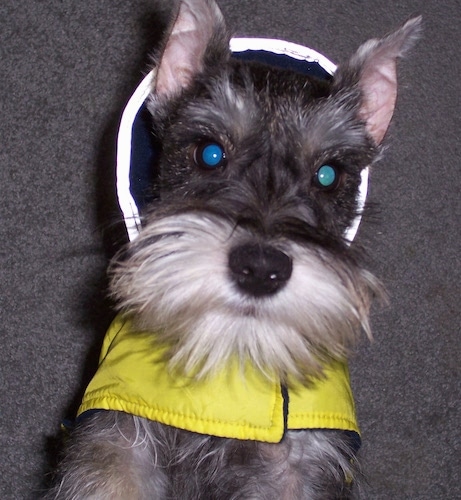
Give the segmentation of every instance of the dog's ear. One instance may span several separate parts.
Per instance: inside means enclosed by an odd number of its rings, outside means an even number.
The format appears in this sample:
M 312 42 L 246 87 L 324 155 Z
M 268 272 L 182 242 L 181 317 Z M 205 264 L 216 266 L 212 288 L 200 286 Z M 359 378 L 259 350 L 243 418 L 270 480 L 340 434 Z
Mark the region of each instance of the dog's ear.
M 154 59 L 157 70 L 153 94 L 157 96 L 172 97 L 188 86 L 195 75 L 203 71 L 207 64 L 211 64 L 221 57 L 225 57 L 229 51 L 229 38 L 222 14 L 214 0 L 181 0 L 174 11 L 173 20 L 162 51 Z
M 389 125 L 394 111 L 397 94 L 397 76 L 396 71 L 397 59 L 403 56 L 413 45 L 419 37 L 421 30 L 421 16 L 410 20 L 395 32 L 379 40 L 375 39 L 369 41 L 362 45 L 345 66 L 340 66 L 335 75 L 335 85 L 340 88 L 358 86 L 360 91 L 359 117 L 366 123 L 367 131 L 377 145 L 381 144 Z

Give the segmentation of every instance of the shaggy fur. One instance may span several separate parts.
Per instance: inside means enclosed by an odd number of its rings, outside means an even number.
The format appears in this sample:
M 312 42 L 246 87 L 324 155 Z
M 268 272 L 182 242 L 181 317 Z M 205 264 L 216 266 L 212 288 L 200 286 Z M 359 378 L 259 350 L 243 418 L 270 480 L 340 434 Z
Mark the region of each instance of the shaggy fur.
M 341 432 L 304 431 L 288 432 L 280 445 L 223 439 L 186 432 L 118 412 L 102 412 L 86 419 L 74 433 L 72 442 L 62 466 L 68 469 L 67 476 L 51 497 L 69 500 L 88 499 L 157 499 L 220 500 L 255 499 L 274 500 L 347 498 L 351 489 L 345 478 L 352 478 L 356 465 L 352 460 L 352 445 Z
M 332 359 L 344 359 L 363 329 L 369 334 L 368 313 L 371 300 L 381 289 L 379 283 L 362 265 L 362 260 L 343 235 L 357 215 L 357 199 L 362 170 L 377 161 L 396 100 L 396 61 L 413 43 L 419 31 L 420 19 L 412 20 L 390 36 L 365 43 L 329 82 L 254 63 L 239 62 L 229 57 L 229 35 L 214 0 L 184 0 L 178 4 L 165 43 L 155 56 L 156 78 L 149 101 L 154 131 L 161 146 L 158 178 L 152 187 L 156 199 L 143 216 L 143 231 L 111 266 L 111 290 L 123 312 L 130 315 L 137 327 L 153 332 L 168 348 L 169 367 L 199 378 L 208 377 L 236 354 L 243 364 L 252 362 L 264 375 L 289 387 L 292 380 L 307 384 L 322 373 L 322 367 Z M 83 419 L 74 432 L 50 499 L 205 499 L 324 500 L 348 497 L 357 466 L 350 436 L 342 431 L 287 431 L 279 444 L 233 440 L 191 433 L 118 412 L 99 412 Z M 216 166 L 204 163 L 203 150 L 210 143 L 223 153 Z M 326 185 L 319 180 L 322 165 L 332 167 L 335 179 Z

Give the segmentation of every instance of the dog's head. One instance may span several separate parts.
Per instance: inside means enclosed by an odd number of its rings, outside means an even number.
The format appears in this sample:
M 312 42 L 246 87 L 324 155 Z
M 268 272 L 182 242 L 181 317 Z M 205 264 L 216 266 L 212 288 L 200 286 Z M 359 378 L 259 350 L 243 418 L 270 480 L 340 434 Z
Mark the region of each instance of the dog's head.
M 228 33 L 221 13 L 213 0 L 183 0 L 179 5 L 165 43 L 155 60 L 156 76 L 149 103 L 155 133 L 161 147 L 157 191 L 159 200 L 152 204 L 139 237 L 129 247 L 125 258 L 114 264 L 112 289 L 123 310 L 134 317 L 138 327 L 154 331 L 158 339 L 170 345 L 171 366 L 202 376 L 218 368 L 233 355 L 256 364 L 263 372 L 286 380 L 292 377 L 302 379 L 318 372 L 325 359 L 343 357 L 362 328 L 369 333 L 368 314 L 370 299 L 379 287 L 373 276 L 363 268 L 344 235 L 357 215 L 357 200 L 362 170 L 376 161 L 396 102 L 396 62 L 418 35 L 420 20 L 414 19 L 386 38 L 366 42 L 345 65 L 340 65 L 331 81 L 323 81 L 293 72 L 231 58 Z

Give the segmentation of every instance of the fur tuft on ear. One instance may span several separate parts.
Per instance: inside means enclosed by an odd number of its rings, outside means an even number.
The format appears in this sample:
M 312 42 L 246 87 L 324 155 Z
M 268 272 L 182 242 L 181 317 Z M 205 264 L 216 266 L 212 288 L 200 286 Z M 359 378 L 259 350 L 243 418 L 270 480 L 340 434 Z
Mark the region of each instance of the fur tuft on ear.
M 402 57 L 414 44 L 419 37 L 422 29 L 422 17 L 417 17 L 410 20 L 396 31 L 381 39 L 372 39 L 362 45 L 352 57 L 347 65 L 339 67 L 334 77 L 338 86 L 358 86 L 361 94 L 359 116 L 366 124 L 367 131 L 377 145 L 381 143 L 386 133 L 394 111 L 397 95 L 397 59 Z
M 217 34 L 227 33 L 222 13 L 214 0 L 181 0 L 176 7 L 175 15 L 163 50 L 156 62 L 157 72 L 153 90 L 153 97 L 162 96 L 170 97 L 178 93 L 189 85 L 194 76 L 202 71 L 204 67 L 207 49 Z M 228 51 L 228 39 L 225 46 Z

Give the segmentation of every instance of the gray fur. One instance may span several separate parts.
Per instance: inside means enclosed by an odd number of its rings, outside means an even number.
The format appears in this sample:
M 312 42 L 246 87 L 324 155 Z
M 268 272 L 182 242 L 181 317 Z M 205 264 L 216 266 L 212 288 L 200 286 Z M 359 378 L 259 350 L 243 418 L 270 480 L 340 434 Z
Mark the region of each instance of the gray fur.
M 357 198 L 361 171 L 380 157 L 381 143 L 395 104 L 395 61 L 409 48 L 419 32 L 420 20 L 412 20 L 391 36 L 364 44 L 347 64 L 341 65 L 331 83 L 261 65 L 231 61 L 228 49 L 229 36 L 214 0 L 185 0 L 178 4 L 170 31 L 156 57 L 157 77 L 149 102 L 155 132 L 162 147 L 156 191 L 158 199 L 143 216 L 144 230 L 111 267 L 111 290 L 122 311 L 131 315 L 138 327 L 153 331 L 170 346 L 170 366 L 200 378 L 220 368 L 232 355 L 255 365 L 261 372 L 286 384 L 295 379 L 306 384 L 322 372 L 322 365 L 332 359 L 344 359 L 363 329 L 370 336 L 368 315 L 371 299 L 382 292 L 378 280 L 363 267 L 360 253 L 349 246 L 343 235 L 357 214 Z M 349 498 L 351 480 L 357 476 L 357 463 L 349 436 L 339 431 L 287 431 L 279 444 L 224 439 L 191 433 L 117 412 L 99 412 L 83 419 L 74 431 L 50 498 L 70 500 L 84 499 L 287 500 L 321 500 Z M 252 247 L 284 255 L 290 264 L 282 280 L 279 268 L 271 274 L 276 286 L 269 291 L 253 293 L 247 277 L 252 264 L 239 275 L 228 263 L 231 252 Z M 226 152 L 225 164 L 211 171 L 197 167 L 197 150 L 205 140 L 220 144 Z M 336 165 L 339 182 L 329 190 L 322 190 L 315 181 L 317 169 L 324 164 Z
M 356 473 L 357 466 L 349 445 L 340 432 L 304 431 L 289 431 L 280 445 L 218 438 L 191 433 L 117 412 L 101 412 L 87 418 L 74 433 L 73 442 L 62 465 L 68 472 L 50 497 L 69 500 L 89 499 L 108 500 L 150 500 L 154 499 L 177 500 L 247 500 L 251 499 L 278 500 L 308 499 L 315 500 L 346 498 L 351 487 L 344 478 L 352 478 Z

